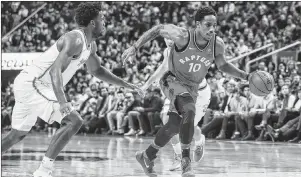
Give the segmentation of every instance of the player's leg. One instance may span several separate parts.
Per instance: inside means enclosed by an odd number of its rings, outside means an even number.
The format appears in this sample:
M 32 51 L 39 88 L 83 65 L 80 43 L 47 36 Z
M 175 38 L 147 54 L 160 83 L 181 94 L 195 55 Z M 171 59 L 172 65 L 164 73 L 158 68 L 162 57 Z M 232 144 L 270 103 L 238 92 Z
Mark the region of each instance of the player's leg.
M 50 176 L 51 175 L 54 161 L 58 155 L 61 151 L 75 134 L 76 134 L 81 127 L 83 123 L 83 121 L 79 113 L 75 111 L 72 111 L 71 113 L 62 119 L 61 123 L 61 127 L 57 130 L 52 139 L 48 148 L 41 164 L 38 170 L 34 172 L 34 177 L 43 177 L 48 175 Z M 59 116 L 58 113 L 53 115 L 54 116 Z
M 28 133 L 30 131 L 20 131 L 15 129 L 11 129 L 11 131 L 6 135 L 5 136 L 1 141 L 1 151 L 2 155 L 4 153 L 14 145 L 16 144 L 25 138 L 25 137 Z
M 2 139 L 1 146 L 1 153 L 4 153 L 14 145 L 24 139 L 27 134 L 30 130 L 33 125 L 34 125 L 35 121 L 32 123 L 28 122 L 28 118 L 27 114 L 29 114 L 29 113 L 26 108 L 26 105 L 16 102 L 16 103 L 13 109 L 12 118 L 12 128 L 10 132 Z
M 194 128 L 195 108 L 195 103 L 193 97 L 188 93 L 183 93 L 183 94 L 176 96 L 175 105 L 176 108 L 180 114 L 181 114 L 182 118 L 180 126 L 180 130 L 179 135 L 181 144 L 182 152 L 182 158 L 181 162 L 182 166 L 182 175 L 184 176 L 189 175 L 193 175 L 192 167 L 191 166 L 190 151 L 190 147 L 191 143 L 194 133 Z
M 33 87 L 32 86 L 32 82 L 28 81 L 28 77 L 23 75 L 25 74 L 19 74 L 15 79 L 14 84 L 14 88 L 15 104 L 12 113 L 12 130 L 2 139 L 1 148 L 1 152 L 3 153 L 7 151 L 9 149 L 15 144 L 19 142 L 23 139 L 24 139 L 27 134 L 35 123 L 37 119 L 38 113 L 38 111 L 35 106 L 35 110 L 31 110 L 32 105 L 29 104 L 35 103 L 39 104 L 39 100 L 35 99 L 35 91 Z
M 174 152 L 174 160 L 169 170 L 172 171 L 179 170 L 181 167 L 181 158 L 182 154 L 181 154 L 182 152 L 181 145 L 179 137 L 179 134 L 177 134 L 173 136 L 171 140 L 171 144 Z
M 174 112 L 170 112 L 169 115 L 169 119 L 167 123 L 159 130 L 155 137 L 154 141 L 145 151 L 139 152 L 136 153 L 136 158 L 143 168 L 145 173 L 149 176 L 156 176 L 155 172 L 153 171 L 154 161 L 159 150 L 167 144 L 174 135 L 179 133 L 179 127 L 181 122 L 181 118 L 178 114 Z
M 36 99 L 41 100 L 38 108 L 43 111 L 39 113 L 39 117 L 46 122 L 51 123 L 55 121 L 61 124 L 61 126 L 56 132 L 53 136 L 49 146 L 44 157 L 40 166 L 34 173 L 34 177 L 51 177 L 52 170 L 54 161 L 58 155 L 70 140 L 74 134 L 76 134 L 83 124 L 83 120 L 80 115 L 74 110 L 67 116 L 63 117 L 59 109 L 60 107 L 56 100 L 56 97 L 52 89 L 44 86 L 40 84 L 34 83 L 36 91 Z
M 203 157 L 205 152 L 205 137 L 202 133 L 201 129 L 198 125 L 198 124 L 202 119 L 205 115 L 208 107 L 210 103 L 211 95 L 211 90 L 209 86 L 208 85 L 204 88 L 198 91 L 198 96 L 196 102 L 196 113 L 194 126 L 195 128 L 194 138 L 195 142 L 194 159 L 195 162 L 199 162 Z

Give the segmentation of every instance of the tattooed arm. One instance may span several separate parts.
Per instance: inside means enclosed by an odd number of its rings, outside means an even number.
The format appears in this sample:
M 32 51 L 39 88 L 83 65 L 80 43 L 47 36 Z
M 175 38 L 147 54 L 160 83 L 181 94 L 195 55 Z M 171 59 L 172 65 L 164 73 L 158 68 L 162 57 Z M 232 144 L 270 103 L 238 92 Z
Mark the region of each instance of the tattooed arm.
M 122 57 L 123 61 L 127 61 L 130 58 L 135 56 L 137 50 L 141 47 L 146 43 L 154 39 L 159 36 L 172 40 L 178 48 L 178 49 L 182 49 L 187 43 L 189 39 L 189 37 L 188 30 L 184 28 L 179 27 L 172 24 L 168 24 L 164 25 L 160 24 L 160 25 L 155 26 L 149 30 L 144 33 L 135 43 L 135 44 L 126 50 L 122 55 Z

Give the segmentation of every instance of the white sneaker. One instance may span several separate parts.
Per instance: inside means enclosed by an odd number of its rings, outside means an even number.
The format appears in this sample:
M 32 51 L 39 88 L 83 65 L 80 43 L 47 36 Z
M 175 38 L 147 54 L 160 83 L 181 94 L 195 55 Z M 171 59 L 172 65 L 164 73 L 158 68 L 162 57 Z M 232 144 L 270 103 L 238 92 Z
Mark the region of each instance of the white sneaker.
M 136 131 L 134 129 L 129 129 L 131 130 L 127 133 L 123 135 L 125 136 L 132 136 L 136 134 Z
M 47 168 L 42 165 L 40 165 L 39 169 L 36 170 L 33 174 L 34 177 L 52 177 L 52 170 L 51 168 Z
M 196 147 L 194 151 L 194 160 L 195 162 L 199 162 L 204 156 L 205 150 L 204 151 L 205 143 L 205 137 L 202 133 L 201 138 L 201 143 L 196 145 Z
M 181 166 L 181 155 L 174 154 L 174 160 L 172 164 L 172 165 L 169 170 L 172 171 L 180 170 Z

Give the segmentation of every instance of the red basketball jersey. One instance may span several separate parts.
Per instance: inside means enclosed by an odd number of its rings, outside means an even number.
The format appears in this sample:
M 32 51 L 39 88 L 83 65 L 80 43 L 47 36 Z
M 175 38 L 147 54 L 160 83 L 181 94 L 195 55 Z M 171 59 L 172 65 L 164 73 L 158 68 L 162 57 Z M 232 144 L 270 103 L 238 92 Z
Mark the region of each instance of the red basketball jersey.
M 180 51 L 176 51 L 175 44 L 171 49 L 169 60 L 169 69 L 176 77 L 180 81 L 184 84 L 190 86 L 197 87 L 202 81 L 205 77 L 214 60 L 215 53 L 215 40 L 216 36 L 214 35 L 210 40 L 205 48 L 201 49 L 197 46 L 196 41 L 196 34 L 195 29 L 191 29 L 193 30 L 189 30 L 189 40 L 188 44 L 184 50 Z

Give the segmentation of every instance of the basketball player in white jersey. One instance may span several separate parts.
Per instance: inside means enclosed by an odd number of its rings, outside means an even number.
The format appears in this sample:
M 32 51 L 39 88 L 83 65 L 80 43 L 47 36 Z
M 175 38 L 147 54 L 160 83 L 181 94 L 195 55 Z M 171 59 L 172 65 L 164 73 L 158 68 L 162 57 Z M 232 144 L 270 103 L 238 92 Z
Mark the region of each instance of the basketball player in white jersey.
M 2 153 L 6 151 L 25 137 L 35 123 L 38 116 L 48 123 L 56 122 L 61 123 L 61 127 L 53 137 L 39 169 L 34 172 L 34 177 L 51 177 L 53 163 L 56 157 L 82 125 L 83 120 L 80 115 L 67 100 L 64 91 L 64 87 L 79 68 L 86 64 L 89 73 L 104 81 L 124 87 L 132 89 L 138 89 L 133 85 L 128 83 L 117 77 L 100 65 L 100 60 L 96 53 L 97 47 L 95 41 L 97 38 L 105 34 L 105 18 L 99 3 L 94 3 L 86 2 L 79 5 L 76 11 L 76 15 L 75 19 L 80 28 L 69 32 L 65 34 L 52 46 L 35 60 L 33 64 L 22 71 L 17 77 L 14 82 L 14 91 L 16 103 L 13 110 L 12 119 L 12 130 L 2 140 Z
M 205 136 L 201 133 L 201 129 L 198 127 L 198 123 L 200 122 L 202 118 L 205 114 L 211 98 L 211 90 L 208 84 L 207 83 L 206 79 L 204 79 L 199 86 L 198 95 L 196 103 L 196 114 L 194 123 L 194 127 L 195 131 L 194 138 L 196 147 L 194 153 L 194 160 L 197 162 L 201 160 L 203 158 L 204 154 Z M 174 43 L 173 42 L 172 40 L 169 40 L 165 38 L 165 42 L 167 46 L 167 47 L 164 51 L 163 56 L 164 54 L 164 59 L 162 63 L 159 67 L 142 87 L 141 90 L 146 90 L 150 85 L 161 77 L 162 77 L 164 73 L 168 70 L 168 60 L 170 52 L 170 49 Z M 181 165 L 181 146 L 178 134 L 171 139 L 171 143 L 175 154 L 175 158 L 171 168 L 170 167 L 170 171 L 172 171 L 180 169 Z M 165 125 L 168 121 L 168 114 L 167 112 L 163 114 L 162 121 Z M 164 106 L 163 110 L 168 110 L 169 108 L 169 104 L 164 104 Z

